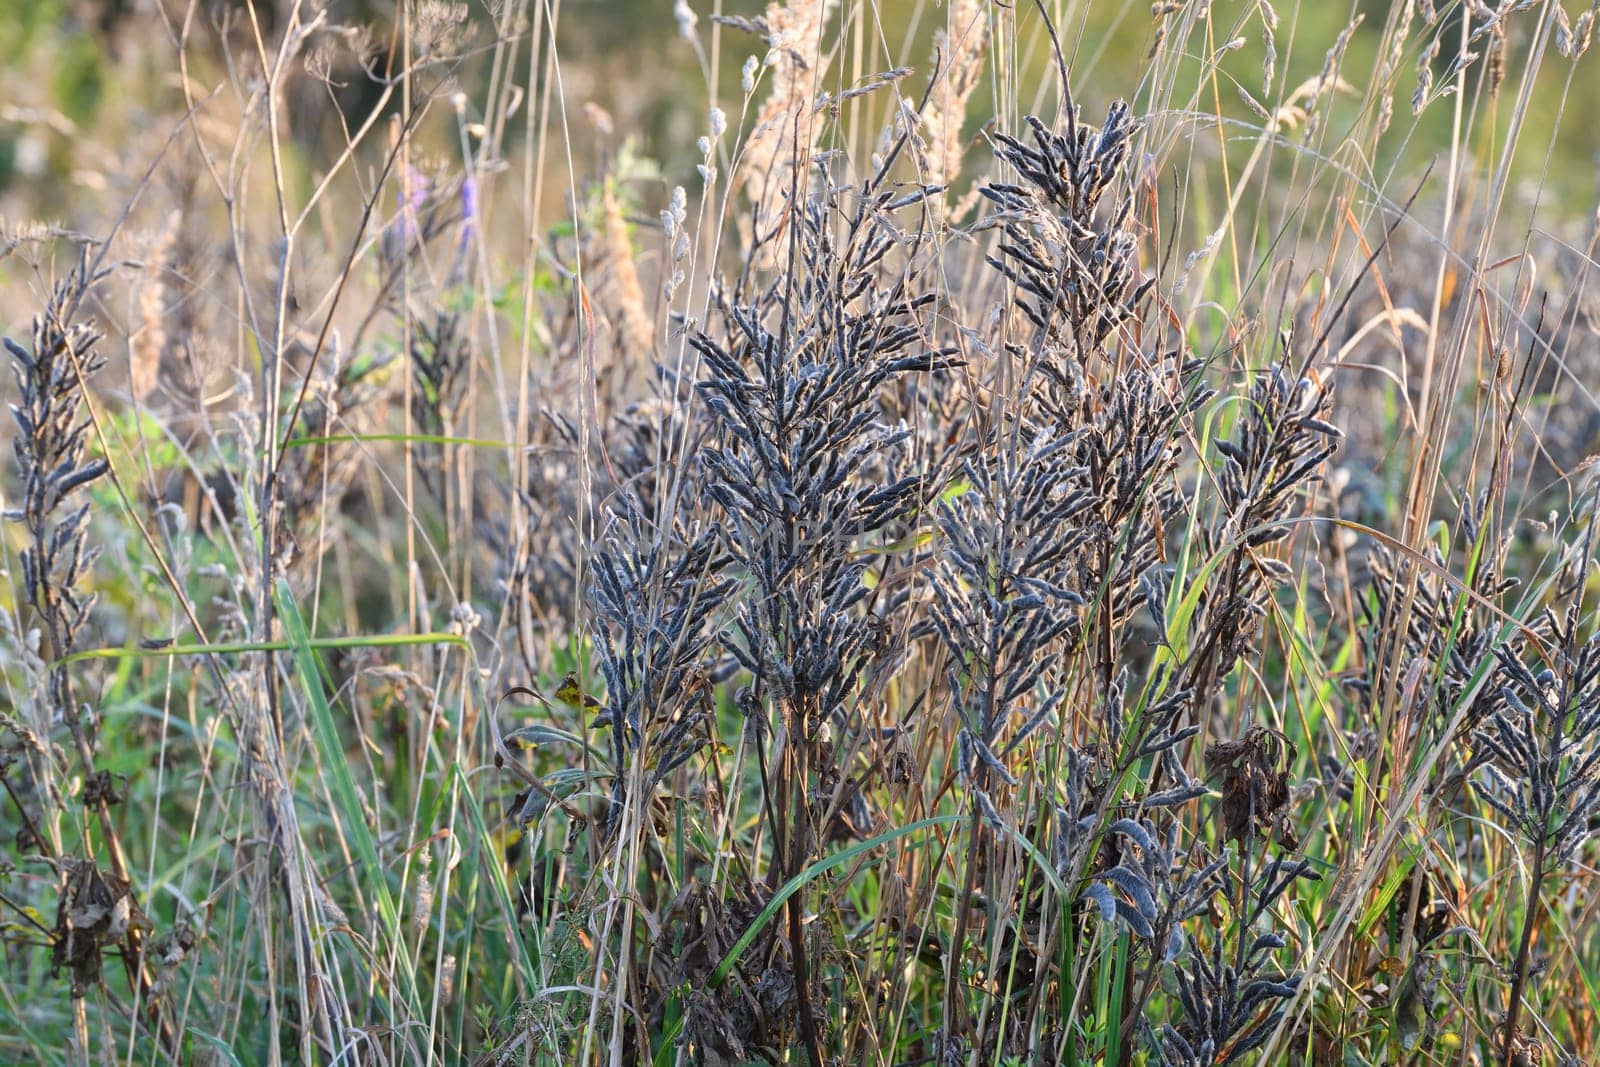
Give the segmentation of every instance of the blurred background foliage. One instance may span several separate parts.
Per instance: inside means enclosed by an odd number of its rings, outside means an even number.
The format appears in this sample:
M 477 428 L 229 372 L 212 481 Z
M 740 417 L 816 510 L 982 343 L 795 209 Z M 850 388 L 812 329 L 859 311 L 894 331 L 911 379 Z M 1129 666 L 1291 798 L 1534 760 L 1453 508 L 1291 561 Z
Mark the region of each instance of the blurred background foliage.
M 290 366 L 322 344 L 308 325 L 324 321 L 316 293 L 339 292 L 336 278 L 350 242 L 354 209 L 369 197 L 394 233 L 407 223 L 402 191 L 428 183 L 455 223 L 466 217 L 469 180 L 473 204 L 496 214 L 486 227 L 484 284 L 463 282 L 466 241 L 441 238 L 436 306 L 403 306 L 403 316 L 373 315 L 370 322 L 349 311 L 341 322 L 352 359 L 342 380 L 328 382 L 329 394 L 381 396 L 363 428 L 401 425 L 443 437 L 444 424 L 422 423 L 416 412 L 445 407 L 424 372 L 446 373 L 449 333 L 439 329 L 421 345 L 409 342 L 407 329 L 488 321 L 484 308 L 501 314 L 506 328 L 526 328 L 552 369 L 526 392 L 541 397 L 584 396 L 574 370 L 583 362 L 571 341 L 581 333 L 566 316 L 574 301 L 550 300 L 547 316 L 516 314 L 524 280 L 532 293 L 565 294 L 581 255 L 585 233 L 604 236 L 615 216 L 623 250 L 598 268 L 595 277 L 638 253 L 647 279 L 663 265 L 656 238 L 628 237 L 651 226 L 674 185 L 685 184 L 691 204 L 698 198 L 696 166 L 707 160 L 695 143 L 708 129 L 708 108 L 721 107 L 733 127 L 749 131 L 761 96 L 750 107 L 741 88 L 741 69 L 765 50 L 760 38 L 732 26 L 708 33 L 712 11 L 736 18 L 757 18 L 765 6 L 760 0 L 555 0 L 532 6 L 540 22 L 510 29 L 517 46 L 509 81 L 518 88 L 519 104 L 489 103 L 495 78 L 496 0 L 449 3 L 407 0 L 406 6 L 357 0 L 300 4 L 300 11 L 326 10 L 331 47 L 308 49 L 305 67 L 286 80 L 279 130 L 286 198 L 310 218 L 290 266 L 280 266 L 273 166 L 266 166 L 260 117 L 258 39 L 270 41 L 296 5 L 292 0 L 0 0 L 0 178 L 0 252 L 8 253 L 13 234 L 43 227 L 103 239 L 128 205 L 140 200 L 115 250 L 122 270 L 94 310 L 114 344 L 135 345 L 146 310 L 174 351 L 153 344 L 156 371 L 166 361 L 170 390 L 162 426 L 136 404 L 113 412 L 110 438 L 128 444 L 110 458 L 128 468 L 126 484 L 139 484 L 134 461 L 153 472 L 182 474 L 160 485 L 150 476 L 151 500 L 166 500 L 165 483 L 198 495 L 198 486 L 227 488 L 230 508 L 242 499 L 254 434 L 222 432 L 199 449 L 208 467 L 187 471 L 175 443 L 196 440 L 212 403 L 219 423 L 235 411 L 208 398 L 232 394 L 235 369 L 266 376 L 257 335 L 239 325 L 236 307 L 252 294 L 277 294 L 276 281 L 291 275 L 289 318 L 305 330 L 282 347 Z M 1460 5 L 1433 0 L 1441 17 L 1419 30 L 1427 0 L 1397 3 L 1284 0 L 1281 14 L 1269 14 L 1268 0 L 1215 0 L 1211 17 L 1180 57 L 1170 45 L 1157 65 L 1148 60 L 1163 30 L 1163 10 L 1180 7 L 1190 15 L 1204 0 L 1170 5 L 1141 0 L 1043 0 L 1066 52 L 1074 95 L 1096 122 L 1112 99 L 1127 98 L 1162 139 L 1147 170 L 1159 192 L 1140 223 L 1160 223 L 1162 240 L 1141 244 L 1142 256 L 1209 248 L 1225 234 L 1230 244 L 1201 296 L 1192 339 L 1197 352 L 1229 351 L 1249 316 L 1273 317 L 1275 301 L 1330 307 L 1339 274 L 1323 266 L 1365 257 L 1342 233 L 1377 241 L 1426 173 L 1431 187 L 1416 201 L 1416 225 L 1402 229 L 1383 270 L 1402 307 L 1413 310 L 1433 304 L 1432 271 L 1451 257 L 1452 271 L 1439 267 L 1439 307 L 1447 309 L 1464 265 L 1481 271 L 1508 349 L 1529 350 L 1528 302 L 1509 299 L 1493 286 L 1512 287 L 1513 272 L 1497 266 L 1518 261 L 1497 243 L 1482 263 L 1466 264 L 1487 211 L 1512 242 L 1545 257 L 1539 284 L 1562 273 L 1582 252 L 1558 260 L 1551 247 L 1579 248 L 1596 215 L 1600 126 L 1592 114 L 1600 87 L 1600 62 L 1570 62 L 1531 36 L 1551 32 L 1551 18 L 1513 19 L 1499 55 L 1467 65 L 1460 95 L 1440 98 L 1466 43 Z M 354 546 L 330 568 L 340 580 L 316 581 L 319 608 L 351 634 L 382 633 L 404 619 L 407 632 L 425 629 L 411 624 L 412 568 L 397 565 L 401 513 L 380 511 L 379 464 L 367 464 L 368 492 L 316 505 L 312 495 L 302 507 L 308 517 L 319 506 L 342 518 L 340 535 Z M 1406 365 L 1385 348 L 1370 358 L 1400 365 L 1391 379 L 1365 373 L 1361 359 L 1379 344 L 1375 336 L 1350 362 L 1340 388 L 1361 417 L 1336 420 L 1350 433 L 1348 470 L 1342 471 L 1355 518 L 1373 522 L 1402 512 L 1414 437 L 1400 432 L 1403 406 L 1421 398 L 1405 375 Z M 946 8 L 935 0 L 842 0 L 826 39 L 846 38 L 828 65 L 824 86 L 835 94 L 889 68 L 913 68 L 896 89 L 915 99 L 934 76 L 933 37 L 946 21 Z M 953 183 L 960 194 L 977 177 L 997 172 L 981 143 L 992 127 L 1019 131 L 1023 113 L 1053 118 L 1058 83 L 1043 18 L 1032 0 L 1014 0 L 1015 31 L 998 35 L 989 59 L 1004 75 L 984 78 L 966 113 L 966 174 Z M 96 535 L 108 544 L 104 610 L 95 640 L 114 647 L 141 636 L 162 590 L 142 543 L 124 526 L 109 521 Z M 1522 476 L 1535 486 L 1556 486 L 1577 457 L 1592 454 L 1600 443 L 1600 421 L 1549 373 L 1529 380 L 1527 406 L 1539 427 L 1552 422 L 1571 431 L 1535 434 L 1541 449 L 1563 447 L 1571 453 L 1547 460 L 1542 450 Z M 0 259 L 0 335 L 23 337 L 54 272 L 57 248 L 78 242 L 41 240 Z M 406 103 L 401 93 L 391 94 L 377 117 L 382 72 L 401 67 L 419 71 L 417 99 L 430 99 L 411 136 L 415 172 L 393 171 L 379 187 L 376 177 Z M 116 757 L 97 766 L 130 776 L 158 748 L 148 735 L 147 695 L 134 691 L 142 679 L 158 677 L 129 660 L 107 689 L 130 713 L 121 718 L 146 734 L 112 750 Z M 824 135 L 869 151 L 895 94 L 883 91 L 857 100 Z M 415 812 L 444 793 L 439 779 L 404 763 L 413 749 L 393 743 L 390 762 L 371 773 L 374 780 L 388 779 L 397 798 L 413 780 L 420 800 L 395 809 Z M 427 541 L 461 546 L 461 572 L 476 573 L 471 538 L 451 534 L 469 527 L 452 503 L 413 517 Z M 499 433 L 486 401 L 461 403 L 457 444 L 490 441 Z M 1565 332 L 1591 337 L 1596 317 L 1580 307 L 1588 268 L 1569 269 L 1572 313 L 1551 314 Z M 326 198 L 311 194 L 350 139 L 350 131 L 373 118 L 384 124 L 362 140 L 355 167 L 339 167 Z M 408 728 L 402 700 L 385 695 L 371 702 L 350 699 L 383 726 L 385 743 Z M 1380 70 L 1387 64 L 1399 71 L 1392 121 L 1380 136 L 1374 124 Z M 417 368 L 421 404 L 403 408 L 382 377 L 408 365 Z M 531 480 L 530 494 L 543 492 L 551 516 L 579 512 L 558 490 L 572 481 L 571 473 L 550 473 L 551 491 Z M 1467 432 L 1449 436 L 1448 468 L 1470 467 L 1484 435 Z M 582 668 L 581 649 L 574 645 L 547 656 L 544 682 Z M 641 389 L 644 346 L 619 363 L 617 392 Z M 1286 663 L 1299 663 L 1301 645 L 1286 639 L 1263 673 L 1295 676 Z M 157 275 L 165 241 L 177 246 L 166 260 L 184 267 L 169 273 L 182 287 L 166 291 L 140 274 Z M 136 396 L 131 360 L 117 362 L 102 380 L 109 395 L 128 382 L 127 395 Z M 385 243 L 377 237 L 363 279 L 381 298 Z M 195 573 L 229 560 L 212 541 L 201 538 Z M 502 138 L 485 137 L 472 128 L 512 111 Z M 1378 321 L 1377 296 L 1365 296 L 1348 320 Z M 123 506 L 103 483 L 93 504 L 109 516 Z M 308 466 L 299 482 L 308 488 L 341 479 Z M 1308 646 L 1306 617 L 1298 613 L 1283 629 Z M 1461 409 L 1464 422 L 1484 400 L 1464 385 Z M 400 24 L 430 29 L 404 39 L 394 17 L 396 9 L 416 15 Z M 1419 82 L 1431 93 L 1429 106 L 1415 114 L 1410 97 Z M 1562 0 L 1569 24 L 1589 8 L 1590 0 Z M 1509 158 L 1506 189 L 1489 191 L 1501 157 Z M 1399 18 L 1413 19 L 1413 32 L 1384 36 L 1384 26 Z M 477 913 L 466 908 L 467 924 L 450 931 L 470 945 Z M 236 1027 L 247 1038 L 270 1027 L 265 1016 Z M 1453 519 L 1451 512 L 1433 513 L 1431 490 L 1418 509 L 1424 518 Z M 1593 361 L 1575 361 L 1571 377 L 1593 381 Z M 477 182 L 493 175 L 502 196 L 479 196 Z M 1381 55 L 1382 41 L 1400 39 L 1405 48 L 1399 56 Z M 1334 680 L 1312 673 L 1306 687 L 1332 691 Z M 204 168 L 230 166 L 243 159 L 227 183 Z M 1237 212 L 1228 211 L 1228 199 L 1248 192 L 1253 199 Z M 138 832 L 156 840 L 165 824 L 153 819 Z M 1352 636 L 1333 660 L 1341 665 L 1356 647 Z M 1319 96 L 1320 105 L 1295 112 L 1308 93 Z M 220 577 L 208 572 L 197 587 L 209 592 Z M 1423 345 L 1413 345 L 1399 357 L 1426 358 Z M 1479 309 L 1461 301 L 1460 315 L 1477 320 Z M 431 717 L 417 749 L 425 753 L 433 729 Z M 1259 157 L 1263 163 L 1247 182 L 1240 175 Z M 136 196 L 149 173 L 153 195 Z M 1557 336 L 1550 349 L 1567 353 L 1567 341 Z M 543 230 L 558 239 L 541 243 L 532 230 Z M 1282 149 L 1256 154 L 1269 139 Z M 396 50 L 408 51 L 412 62 L 396 61 Z M 1592 991 L 1587 965 L 1576 968 Z M 152 167 L 173 146 L 167 166 Z M 140 855 L 158 851 L 142 839 Z M 1530 54 L 1541 58 L 1536 68 L 1523 62 Z M 1398 872 L 1388 887 L 1392 896 L 1400 885 Z M 727 240 L 737 240 L 737 226 L 728 226 Z M 733 161 L 717 156 L 725 174 Z M 1545 207 L 1532 224 L 1534 203 Z M 1270 42 L 1262 28 L 1276 25 Z M 322 455 L 309 449 L 290 457 Z
M 292 9 L 295 0 L 203 0 L 0 0 L 0 206 L 9 220 L 44 217 L 73 229 L 92 220 L 57 216 L 96 202 L 84 192 L 107 191 L 101 206 L 117 204 L 144 160 L 125 131 L 141 128 L 164 138 L 184 105 L 171 45 L 186 17 L 191 21 L 188 73 L 194 86 L 217 86 L 250 45 L 252 12 L 266 34 Z M 701 56 L 677 30 L 684 10 L 667 0 L 567 0 L 551 6 L 559 62 L 518 78 L 539 100 L 553 78 L 579 174 L 611 140 L 592 120 L 603 113 L 610 132 L 635 141 L 636 154 L 659 161 L 664 175 L 692 175 L 702 114 L 712 101 L 737 117 L 740 66 L 760 48 L 757 38 L 725 32 L 719 54 Z M 1226 54 L 1215 77 L 1178 84 L 1204 84 L 1211 99 L 1165 101 L 1165 106 L 1227 116 L 1240 124 L 1228 137 L 1250 143 L 1267 109 L 1319 77 L 1329 63 L 1328 42 L 1344 49 L 1346 111 L 1357 117 L 1364 86 L 1349 83 L 1348 72 L 1378 70 L 1381 27 L 1404 8 L 1380 0 L 1296 5 L 1284 15 L 1271 49 L 1257 29 L 1260 3 L 1218 3 L 1217 23 L 1242 27 L 1238 38 L 1211 42 Z M 1549 145 L 1549 153 L 1517 152 L 1513 178 L 1541 184 L 1546 194 L 1588 216 L 1600 199 L 1600 129 L 1592 103 L 1600 94 L 1600 65 L 1545 62 L 1527 92 L 1521 137 Z M 1145 62 L 1161 22 L 1147 3 L 1046 1 L 1070 54 L 1075 85 L 1091 113 L 1116 97 L 1142 99 L 1151 113 Z M 867 8 L 879 40 L 856 43 L 853 56 L 829 69 L 836 85 L 868 73 L 859 54 L 917 71 L 906 92 L 917 92 L 929 73 L 932 36 L 944 20 L 943 5 L 932 0 L 874 0 Z M 361 70 L 335 69 L 327 80 L 309 79 L 286 116 L 304 169 L 367 115 L 380 94 Z M 1429 107 L 1412 121 L 1411 101 L 1395 100 L 1396 116 L 1374 159 L 1355 151 L 1342 164 L 1367 167 L 1381 186 L 1391 174 L 1419 174 L 1428 161 L 1451 150 L 1452 104 Z M 1504 76 L 1509 92 L 1463 94 L 1460 107 L 1488 109 L 1473 126 L 1478 143 L 1459 146 L 1480 160 L 1492 159 L 1519 103 L 1522 73 L 1517 62 L 1539 22 L 1527 19 L 1513 25 L 1504 60 L 1474 64 L 1470 77 Z M 376 67 L 396 44 L 393 3 L 335 0 L 326 6 L 329 24 L 366 26 Z M 1436 93 L 1461 49 L 1460 5 L 1440 3 L 1434 57 L 1401 56 L 1417 80 L 1426 64 Z M 1025 54 L 997 58 L 1021 71 L 1020 84 L 1048 84 L 1053 75 L 1044 33 L 1023 34 Z M 490 73 L 486 46 L 446 71 L 469 100 L 480 100 Z M 492 4 L 452 4 L 463 35 L 483 46 L 493 39 Z M 686 5 L 696 18 L 761 15 L 759 0 L 721 0 Z M 968 121 L 971 136 L 979 136 L 997 103 L 976 98 Z M 430 133 L 446 149 L 454 126 L 439 121 Z M 1032 4 L 1020 4 L 1018 20 L 1039 20 Z M 1567 0 L 1569 22 L 1590 5 Z M 1323 138 L 1323 150 L 1338 155 L 1342 142 Z M 968 167 L 982 167 L 984 153 L 970 152 Z M 521 134 L 510 130 L 508 154 Z

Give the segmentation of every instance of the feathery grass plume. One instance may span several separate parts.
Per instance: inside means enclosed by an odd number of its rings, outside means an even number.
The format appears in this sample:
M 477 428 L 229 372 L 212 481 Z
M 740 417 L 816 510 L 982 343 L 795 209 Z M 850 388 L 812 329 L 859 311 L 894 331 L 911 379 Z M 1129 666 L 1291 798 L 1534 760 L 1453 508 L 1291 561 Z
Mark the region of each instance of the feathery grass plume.
M 11 219 L 0 213 L 0 261 L 22 248 L 41 245 L 58 239 L 83 240 L 82 236 L 54 224 L 34 219 Z
M 614 179 L 607 179 L 602 194 L 602 207 L 604 219 L 604 245 L 611 276 L 610 302 L 621 320 L 621 337 L 624 348 L 640 360 L 647 360 L 654 349 L 655 331 L 641 285 L 632 247 Z
M 69 666 L 61 661 L 75 652 L 97 598 L 82 590 L 101 551 L 88 541 L 90 503 L 74 503 L 82 490 L 111 470 L 107 458 L 90 454 L 90 418 L 85 416 L 87 380 L 105 366 L 98 347 L 103 335 L 76 317 L 91 289 L 110 273 L 92 268 L 86 250 L 34 320 L 30 348 L 4 338 L 20 396 L 10 409 L 17 429 L 12 442 L 22 488 L 21 505 L 5 517 L 24 526 L 20 607 L 26 612 L 14 629 L 39 635 L 33 663 L 39 669 L 21 719 L 27 775 L 16 776 L 8 757 L 0 762 L 0 779 L 23 827 L 14 840 L 21 854 L 37 853 L 53 868 L 58 880 L 55 926 L 50 932 L 52 970 L 69 974 L 79 1048 L 86 1057 L 89 1037 L 83 999 L 100 985 L 104 953 L 118 951 L 137 1007 L 169 1055 L 177 1048 L 163 999 L 156 995 L 144 943 L 153 926 L 137 899 L 114 809 L 126 796 L 127 778 L 100 768 L 100 709 L 77 699 Z M 30 811 L 21 797 L 29 791 L 38 807 Z M 82 822 L 68 811 L 81 803 Z M 65 727 L 65 742 L 54 740 Z
M 146 401 L 158 383 L 162 358 L 168 342 L 165 319 L 167 292 L 164 275 L 169 267 L 169 258 L 176 241 L 180 219 L 174 211 L 146 259 L 144 277 L 138 291 L 138 325 L 129 341 L 130 375 L 130 391 L 136 403 Z
M 769 81 L 766 97 L 742 149 L 740 185 L 753 202 L 757 244 L 779 259 L 772 243 L 789 230 L 791 213 L 800 211 L 800 202 L 790 203 L 793 190 L 802 202 L 807 197 L 807 174 L 822 122 L 814 110 L 823 72 L 825 28 L 839 0 L 790 0 L 768 5 L 764 17 L 751 23 L 764 34 L 768 50 L 765 60 Z
M 1564 10 L 1558 13 L 1558 43 L 1562 55 L 1574 60 L 1581 57 L 1588 49 L 1592 42 L 1595 15 L 1600 6 L 1591 2 L 1590 7 L 1581 13 L 1571 27 L 1570 33 L 1564 33 L 1566 18 Z
M 946 25 L 935 32 L 933 47 L 936 55 L 935 82 L 922 116 L 922 131 L 924 167 L 923 179 L 930 184 L 948 188 L 960 171 L 963 154 L 962 127 L 967 114 L 969 99 L 981 80 L 990 34 L 986 0 L 951 0 L 946 9 Z

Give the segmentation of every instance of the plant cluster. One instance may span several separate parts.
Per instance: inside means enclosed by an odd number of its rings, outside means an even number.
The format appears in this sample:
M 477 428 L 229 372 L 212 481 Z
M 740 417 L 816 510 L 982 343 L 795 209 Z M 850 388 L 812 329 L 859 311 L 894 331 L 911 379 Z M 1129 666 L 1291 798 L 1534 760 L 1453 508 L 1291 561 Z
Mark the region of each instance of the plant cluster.
M 564 61 L 548 7 L 410 4 L 389 29 L 314 3 L 170 43 L 238 91 L 213 100 L 183 79 L 186 134 L 163 143 L 100 241 L 41 227 L 0 246 L 45 274 L 56 245 L 80 246 L 14 341 L 0 607 L 0 1058 L 181 1063 L 208 1056 L 312 1062 L 1102 1065 L 1579 1063 L 1596 1056 L 1597 935 L 1590 883 L 1600 820 L 1600 596 L 1593 398 L 1579 385 L 1600 354 L 1584 327 L 1593 238 L 1531 227 L 1522 254 L 1499 259 L 1495 212 L 1395 196 L 1401 179 L 1343 165 L 1327 131 L 1346 123 L 1385 146 L 1397 84 L 1416 67 L 1416 136 L 1439 98 L 1501 99 L 1513 54 L 1583 56 L 1593 19 L 1552 15 L 1524 50 L 1529 4 L 1397 7 L 1379 29 L 1340 28 L 1298 89 L 1278 67 L 1297 60 L 1269 3 L 1239 17 L 1262 70 L 1235 68 L 1212 5 L 1157 4 L 1146 81 L 1109 101 L 1044 10 L 966 0 L 940 7 L 927 79 L 896 58 L 874 65 L 849 5 L 803 0 L 705 19 L 680 0 L 672 23 L 710 85 L 730 41 L 759 41 L 740 71 L 740 120 L 713 103 L 690 161 L 699 182 L 674 189 L 598 103 L 556 137 Z M 1176 105 L 1175 87 L 1237 82 L 1250 122 Z M 1577 279 L 1505 273 L 1556 251 Z M 1374 91 L 1358 104 L 1341 70 L 1370 58 Z M 571 179 L 565 199 L 546 191 L 557 142 Z M 320 93 L 343 109 L 322 129 L 304 102 Z M 996 107 L 971 136 L 988 70 Z M 1485 184 L 1511 203 L 1511 161 Z M 1463 153 L 1445 188 L 1479 175 Z

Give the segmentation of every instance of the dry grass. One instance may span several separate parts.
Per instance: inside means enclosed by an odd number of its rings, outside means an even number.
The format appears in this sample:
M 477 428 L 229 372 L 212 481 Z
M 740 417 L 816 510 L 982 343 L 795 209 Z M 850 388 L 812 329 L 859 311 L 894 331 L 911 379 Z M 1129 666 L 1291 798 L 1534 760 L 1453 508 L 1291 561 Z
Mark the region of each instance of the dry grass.
M 1600 1056 L 1594 832 L 1600 829 L 1600 663 L 1594 223 L 1559 166 L 1592 83 L 1591 13 L 1551 4 L 1397 5 L 1346 25 L 1320 8 L 949 3 L 676 7 L 677 113 L 660 145 L 626 136 L 569 43 L 583 6 L 415 4 L 398 23 L 314 4 L 153 6 L 92 31 L 122 96 L 72 118 L 18 81 L 0 147 L 57 146 L 68 183 L 1 186 L 0 295 L 16 432 L 5 473 L 0 595 L 0 1058 L 71 1062 L 1219 1064 L 1584 1064 Z M 62 24 L 28 31 L 26 56 L 84 44 Z M 153 86 L 127 56 L 157 55 L 174 76 Z M 64 222 L 15 223 L 16 203 Z

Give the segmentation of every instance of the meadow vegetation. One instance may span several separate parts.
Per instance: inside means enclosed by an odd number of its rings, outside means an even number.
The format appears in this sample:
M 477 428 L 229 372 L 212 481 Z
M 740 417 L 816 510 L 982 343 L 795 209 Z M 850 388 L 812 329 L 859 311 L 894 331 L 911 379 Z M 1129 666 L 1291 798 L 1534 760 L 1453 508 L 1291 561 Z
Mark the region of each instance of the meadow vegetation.
M 1600 399 L 1593 121 L 1595 5 L 1554 0 L 1404 0 L 1391 4 L 863 0 L 638 5 L 149 1 L 2 5 L 0 311 L 12 427 L 0 477 L 0 1060 L 76 1063 L 1219 1065 L 1576 1065 L 1600 1059 Z M 630 51 L 596 46 L 596 25 L 639 34 Z

